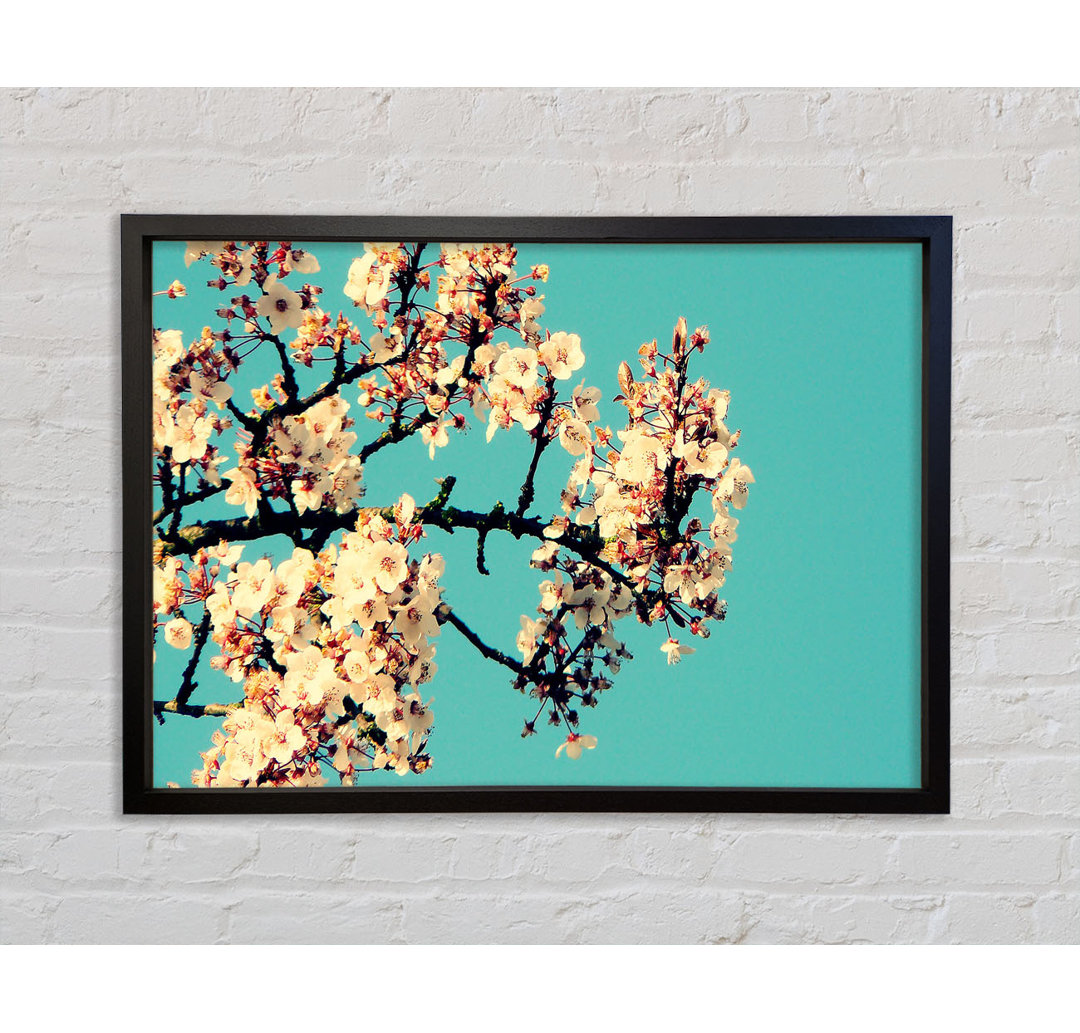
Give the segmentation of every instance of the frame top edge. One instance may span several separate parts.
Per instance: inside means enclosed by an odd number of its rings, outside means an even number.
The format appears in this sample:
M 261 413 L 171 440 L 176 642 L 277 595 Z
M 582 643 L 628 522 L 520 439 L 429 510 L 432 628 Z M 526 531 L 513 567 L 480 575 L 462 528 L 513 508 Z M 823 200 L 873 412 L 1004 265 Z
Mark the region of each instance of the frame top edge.
M 122 213 L 121 227 L 144 238 L 176 239 L 210 233 L 227 237 L 306 239 L 326 238 L 346 240 L 401 232 L 430 237 L 445 236 L 451 239 L 464 235 L 510 235 L 516 240 L 564 240 L 568 242 L 611 239 L 633 242 L 740 242 L 925 240 L 951 230 L 953 215 L 780 215 L 602 216 L 302 215 Z

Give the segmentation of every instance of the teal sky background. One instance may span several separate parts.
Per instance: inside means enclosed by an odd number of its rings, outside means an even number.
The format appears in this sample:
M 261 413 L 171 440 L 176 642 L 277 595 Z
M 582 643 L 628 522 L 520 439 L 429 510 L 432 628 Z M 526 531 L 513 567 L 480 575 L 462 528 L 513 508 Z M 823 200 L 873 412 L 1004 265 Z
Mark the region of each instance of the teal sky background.
M 600 425 L 623 428 L 625 411 L 615 403 L 617 366 L 647 340 L 668 342 L 677 317 L 710 327 L 712 342 L 690 370 L 732 393 L 729 427 L 743 429 L 737 454 L 755 474 L 725 587 L 729 616 L 678 665 L 669 666 L 660 650 L 665 633 L 624 618 L 615 629 L 634 654 L 595 709 L 582 711 L 581 731 L 598 736 L 599 746 L 576 761 L 553 755 L 564 734 L 546 725 L 526 740 L 519 733 L 533 703 L 512 690 L 507 670 L 485 660 L 449 625 L 436 640 L 438 675 L 421 691 L 434 699 L 433 767 L 422 776 L 373 773 L 358 785 L 533 785 L 916 787 L 920 781 L 920 474 L 921 254 L 918 244 L 604 245 L 532 244 L 519 248 L 519 268 L 549 263 L 543 327 L 580 334 L 587 362 L 566 388 L 585 380 L 603 390 Z M 485 444 L 483 426 L 472 422 L 430 461 L 419 437 L 375 454 L 365 468 L 366 504 L 388 504 L 406 490 L 422 505 L 436 493 L 435 477 L 456 474 L 454 504 L 485 511 L 499 499 L 513 508 L 532 449 L 520 427 Z M 446 556 L 445 599 L 487 642 L 514 655 L 520 614 L 534 616 L 542 573 L 527 567 L 535 542 L 492 536 L 487 543 L 488 578 L 475 571 L 475 534 L 435 531 L 421 548 Z M 180 278 L 190 292 L 184 299 L 154 298 L 154 326 L 182 330 L 186 342 L 206 325 L 220 328 L 214 310 L 232 295 L 203 287 L 212 270 L 205 261 L 185 269 L 182 242 L 157 242 L 153 254 L 155 291 Z M 170 715 L 154 731 L 154 781 L 186 786 L 219 721 Z M 323 310 L 365 320 L 341 291 L 360 244 L 297 243 L 317 256 L 322 271 L 304 278 L 323 286 Z M 554 516 L 573 459 L 555 445 L 542 458 L 533 513 Z M 188 654 L 158 642 L 155 699 L 172 699 Z M 275 371 L 274 355 L 255 355 L 232 380 L 240 405 Z M 239 699 L 240 688 L 202 663 L 193 703 Z M 292 545 L 280 537 L 246 545 L 243 559 L 286 558 Z M 203 518 L 241 513 L 215 498 L 197 512 Z M 318 366 L 301 377 L 301 387 L 315 388 L 326 376 Z M 354 390 L 343 392 L 357 416 Z

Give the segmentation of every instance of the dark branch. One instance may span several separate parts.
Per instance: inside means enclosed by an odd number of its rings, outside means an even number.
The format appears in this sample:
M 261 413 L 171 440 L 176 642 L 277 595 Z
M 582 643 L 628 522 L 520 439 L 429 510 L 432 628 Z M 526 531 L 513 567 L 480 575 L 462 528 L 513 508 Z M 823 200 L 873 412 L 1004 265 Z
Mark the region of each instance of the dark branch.
M 180 529 L 174 537 L 163 543 L 163 554 L 191 555 L 199 549 L 216 544 L 222 539 L 232 542 L 249 541 L 275 534 L 293 535 L 306 530 L 309 539 L 324 542 L 335 531 L 354 527 L 359 513 L 358 509 L 341 514 L 328 509 L 310 510 L 298 517 L 290 513 L 266 509 L 249 518 L 234 518 L 201 522 Z M 492 531 L 506 532 L 518 539 L 528 536 L 544 542 L 551 540 L 543 533 L 547 526 L 541 519 L 524 517 L 508 512 L 499 503 L 488 513 L 459 509 L 445 504 L 454 479 L 444 479 L 444 492 L 430 503 L 416 511 L 414 519 L 426 526 L 437 527 L 451 534 L 462 527 L 486 535 Z M 614 582 L 629 587 L 638 603 L 639 615 L 645 614 L 653 601 L 650 593 L 641 593 L 627 576 L 599 556 L 604 544 L 595 529 L 570 525 L 556 543 L 608 574 Z M 385 519 L 393 521 L 393 506 L 366 511 L 379 513 Z
M 490 572 L 486 565 L 485 547 L 487 538 L 488 530 L 484 529 L 478 532 L 476 554 L 476 564 L 478 572 L 485 576 L 489 576 Z
M 193 492 L 184 493 L 179 496 L 173 495 L 170 500 L 153 514 L 152 522 L 156 524 L 170 514 L 177 511 L 187 505 L 197 503 L 227 490 L 227 483 L 215 486 L 208 486 Z
M 508 668 L 518 674 L 522 673 L 525 669 L 522 663 L 487 645 L 454 612 L 447 604 L 443 603 L 435 610 L 435 616 L 440 623 L 448 623 L 455 627 L 482 655 Z
M 209 608 L 204 608 L 203 615 L 195 631 L 193 638 L 194 649 L 183 673 L 181 685 L 174 702 L 179 705 L 186 705 L 197 685 L 193 678 L 209 633 L 211 618 Z
M 179 704 L 176 699 L 168 701 L 153 701 L 153 711 L 160 724 L 164 724 L 164 714 L 171 713 L 192 717 L 221 717 L 226 716 L 232 711 L 242 706 L 244 701 L 228 704 L 220 704 L 214 703 L 201 705 Z
M 178 476 L 178 485 L 176 489 L 176 493 L 172 497 L 174 507 L 169 524 L 168 533 L 169 537 L 174 537 L 178 531 L 182 512 L 182 507 L 175 504 L 176 497 L 183 497 L 186 493 L 185 487 L 187 464 L 182 462 L 179 467 Z
M 540 420 L 533 432 L 535 437 L 534 451 L 518 501 L 516 512 L 517 516 L 523 516 L 534 499 L 534 480 L 540 457 L 552 439 L 547 434 L 546 428 L 552 414 L 556 396 L 553 384 L 553 379 L 550 375 L 547 380 L 547 395 L 541 405 Z
M 286 395 L 291 402 L 299 397 L 299 386 L 296 379 L 294 367 L 286 346 L 278 334 L 267 335 L 275 346 L 278 352 Z
M 259 418 L 245 413 L 229 398 L 226 402 L 228 410 L 241 425 L 250 432 L 254 432 L 259 426 Z

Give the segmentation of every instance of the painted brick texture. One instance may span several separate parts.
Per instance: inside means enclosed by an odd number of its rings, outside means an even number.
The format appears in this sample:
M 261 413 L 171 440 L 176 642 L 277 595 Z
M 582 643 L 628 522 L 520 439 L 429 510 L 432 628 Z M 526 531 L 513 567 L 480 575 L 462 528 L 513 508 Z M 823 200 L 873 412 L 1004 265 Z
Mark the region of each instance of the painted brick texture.
M 23 90 L 0 96 L 0 244 L 1 522 L 0 638 L 4 656 L 0 720 L 0 937 L 6 942 L 1076 942 L 1080 937 L 1080 108 L 1076 90 Z M 120 812 L 120 564 L 119 213 L 225 212 L 355 214 L 952 214 L 956 217 L 952 549 L 953 815 L 938 816 L 624 815 L 333 816 L 230 819 L 123 817 Z

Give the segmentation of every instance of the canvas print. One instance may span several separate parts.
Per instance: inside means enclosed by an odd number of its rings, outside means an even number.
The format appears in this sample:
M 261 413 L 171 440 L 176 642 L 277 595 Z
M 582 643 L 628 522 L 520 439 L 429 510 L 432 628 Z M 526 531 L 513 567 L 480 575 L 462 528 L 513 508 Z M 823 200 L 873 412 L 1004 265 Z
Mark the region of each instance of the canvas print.
M 201 789 L 438 786 L 920 786 L 919 551 L 921 260 L 918 244 L 662 245 L 413 241 L 157 240 L 152 247 L 153 786 Z

